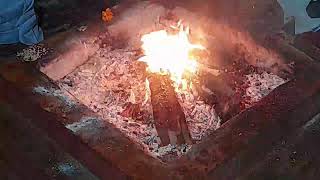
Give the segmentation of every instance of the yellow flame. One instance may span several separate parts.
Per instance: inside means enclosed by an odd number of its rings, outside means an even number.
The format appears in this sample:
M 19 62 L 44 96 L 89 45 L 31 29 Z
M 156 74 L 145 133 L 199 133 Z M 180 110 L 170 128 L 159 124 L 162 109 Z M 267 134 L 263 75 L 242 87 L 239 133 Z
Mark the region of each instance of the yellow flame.
M 189 28 L 185 28 L 179 24 L 178 26 L 179 32 L 175 34 L 170 34 L 165 30 L 156 31 L 148 34 L 143 35 L 141 39 L 143 43 L 142 47 L 145 56 L 144 56 L 138 60 L 142 61 L 147 63 L 148 67 L 148 71 L 156 73 L 169 74 L 172 80 L 178 84 L 180 84 L 183 76 L 186 72 L 196 73 L 197 69 L 197 61 L 190 56 L 192 50 L 197 49 L 204 49 L 203 46 L 190 43 L 189 38 Z

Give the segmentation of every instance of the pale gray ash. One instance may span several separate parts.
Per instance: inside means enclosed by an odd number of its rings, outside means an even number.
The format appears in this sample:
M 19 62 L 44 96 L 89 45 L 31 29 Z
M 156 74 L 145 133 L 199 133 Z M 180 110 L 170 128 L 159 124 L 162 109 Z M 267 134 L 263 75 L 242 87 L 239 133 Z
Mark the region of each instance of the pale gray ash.
M 49 51 L 49 49 L 45 47 L 45 46 L 41 44 L 36 44 L 38 45 L 33 45 L 26 48 L 19 52 L 17 52 L 16 56 L 23 61 L 27 62 L 31 62 L 36 61 L 46 55 Z
M 264 72 L 260 74 L 256 73 L 246 75 L 247 83 L 249 87 L 246 90 L 246 94 L 248 101 L 247 99 L 246 107 L 250 107 L 251 106 L 262 99 L 262 98 L 266 96 L 272 91 L 279 86 L 287 82 L 288 80 L 283 79 L 280 77 L 272 73 Z

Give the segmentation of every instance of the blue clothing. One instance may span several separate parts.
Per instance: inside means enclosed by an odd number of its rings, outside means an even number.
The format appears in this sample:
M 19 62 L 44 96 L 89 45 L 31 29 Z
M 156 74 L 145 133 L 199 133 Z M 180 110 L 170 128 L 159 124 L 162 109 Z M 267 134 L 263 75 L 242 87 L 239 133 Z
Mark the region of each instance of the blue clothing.
M 0 44 L 11 44 L 19 42 L 24 44 L 29 45 L 35 44 L 43 40 L 43 33 L 41 29 L 37 23 L 37 17 L 36 17 L 33 5 L 34 5 L 34 0 L 0 0 Z

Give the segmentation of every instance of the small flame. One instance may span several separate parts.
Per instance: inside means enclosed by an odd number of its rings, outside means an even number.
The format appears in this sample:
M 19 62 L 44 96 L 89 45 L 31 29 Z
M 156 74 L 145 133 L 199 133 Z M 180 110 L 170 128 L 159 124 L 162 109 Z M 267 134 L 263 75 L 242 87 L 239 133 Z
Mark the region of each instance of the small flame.
M 166 30 L 162 30 L 149 33 L 142 36 L 142 47 L 145 56 L 139 59 L 139 61 L 146 62 L 148 66 L 148 71 L 156 73 L 166 74 L 170 75 L 172 80 L 178 84 L 181 84 L 183 76 L 186 72 L 195 73 L 197 70 L 197 63 L 196 59 L 192 58 L 191 54 L 192 50 L 199 49 L 205 49 L 203 46 L 190 43 L 189 38 L 189 28 L 184 28 L 180 21 L 176 28 L 179 29 L 179 32 L 175 34 L 169 34 Z

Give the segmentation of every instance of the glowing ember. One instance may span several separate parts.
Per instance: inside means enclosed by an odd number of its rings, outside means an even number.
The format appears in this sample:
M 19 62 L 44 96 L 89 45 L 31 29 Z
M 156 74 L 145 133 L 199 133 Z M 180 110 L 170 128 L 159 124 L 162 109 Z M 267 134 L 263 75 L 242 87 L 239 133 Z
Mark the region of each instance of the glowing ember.
M 189 38 L 189 28 L 184 28 L 179 22 L 177 27 L 172 27 L 179 29 L 179 32 L 175 34 L 169 34 L 166 30 L 162 30 L 154 32 L 144 35 L 141 40 L 143 41 L 142 48 L 144 51 L 144 57 L 140 58 L 140 61 L 146 62 L 148 66 L 148 71 L 156 73 L 170 74 L 172 80 L 178 84 L 181 84 L 183 75 L 186 75 L 186 72 L 193 74 L 197 71 L 197 61 L 191 56 L 191 52 L 196 49 L 204 49 L 203 46 L 190 43 Z

